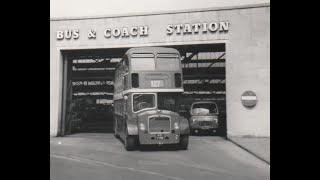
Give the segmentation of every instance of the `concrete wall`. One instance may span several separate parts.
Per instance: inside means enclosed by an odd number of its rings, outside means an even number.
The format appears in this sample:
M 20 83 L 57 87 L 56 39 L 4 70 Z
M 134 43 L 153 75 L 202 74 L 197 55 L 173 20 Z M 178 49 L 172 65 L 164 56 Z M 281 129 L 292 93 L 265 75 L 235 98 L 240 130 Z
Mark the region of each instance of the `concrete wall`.
M 269 109 L 270 99 L 269 91 L 270 83 L 269 31 L 269 5 L 261 7 L 225 9 L 223 10 L 213 10 L 160 14 L 128 16 L 84 19 L 66 20 L 51 20 L 50 73 L 50 135 L 55 136 L 58 131 L 58 124 L 61 110 L 62 58 L 59 50 L 70 49 L 87 49 L 104 48 L 171 45 L 190 44 L 195 44 L 226 43 L 227 54 L 226 57 L 226 80 L 227 102 L 227 121 L 228 135 L 246 135 L 269 136 L 270 108 Z M 219 22 L 220 21 L 226 21 L 230 22 L 229 32 L 224 32 L 191 34 L 185 35 L 166 35 L 166 28 L 168 24 L 201 23 Z M 107 39 L 102 35 L 106 28 L 123 27 L 131 27 L 133 26 L 149 26 L 149 31 L 148 36 L 144 37 L 113 38 Z M 243 107 L 240 99 L 242 93 L 246 90 L 253 90 L 257 95 L 258 99 L 258 103 L 256 107 L 250 110 Z M 56 40 L 56 30 L 79 29 L 80 33 L 80 37 L 76 40 Z M 96 39 L 89 39 L 86 33 L 93 28 L 97 33 Z
M 58 122 L 60 121 L 60 117 L 59 116 L 61 108 L 62 82 L 62 56 L 58 47 L 56 47 L 54 26 L 51 22 L 50 27 L 50 35 L 51 33 L 50 40 L 50 135 L 52 136 L 56 136 L 58 131 Z
M 246 10 L 246 9 L 224 13 L 226 17 L 232 17 L 232 29 L 229 33 L 229 42 L 227 46 L 226 69 L 226 83 L 227 105 L 227 132 L 228 136 L 239 136 L 243 135 L 258 136 L 270 136 L 270 8 L 255 8 Z M 251 90 L 256 93 L 258 101 L 256 106 L 252 109 L 245 108 L 241 103 L 241 94 L 247 90 Z

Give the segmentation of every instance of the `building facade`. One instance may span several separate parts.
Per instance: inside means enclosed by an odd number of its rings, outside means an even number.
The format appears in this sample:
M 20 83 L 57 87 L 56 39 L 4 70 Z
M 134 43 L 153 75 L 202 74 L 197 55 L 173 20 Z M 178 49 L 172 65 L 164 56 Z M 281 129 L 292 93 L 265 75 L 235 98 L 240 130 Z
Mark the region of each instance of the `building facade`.
M 50 27 L 50 136 L 60 136 L 64 126 L 66 113 L 67 91 L 68 82 L 64 79 L 69 75 L 66 69 L 67 59 L 74 54 L 82 54 L 107 51 L 112 54 L 113 50 L 119 54 L 119 50 L 134 47 L 152 46 L 179 47 L 180 49 L 206 46 L 215 47 L 219 45 L 223 45 L 224 57 L 225 88 L 226 132 L 227 136 L 249 136 L 270 137 L 270 5 L 266 4 L 221 8 L 201 9 L 186 11 L 166 12 L 147 14 L 135 14 L 119 16 L 78 18 L 68 19 L 50 19 Z M 255 107 L 245 107 L 245 100 L 253 101 Z M 243 94 L 248 91 L 255 93 L 248 95 Z M 197 73 L 193 73 L 193 77 L 197 77 Z

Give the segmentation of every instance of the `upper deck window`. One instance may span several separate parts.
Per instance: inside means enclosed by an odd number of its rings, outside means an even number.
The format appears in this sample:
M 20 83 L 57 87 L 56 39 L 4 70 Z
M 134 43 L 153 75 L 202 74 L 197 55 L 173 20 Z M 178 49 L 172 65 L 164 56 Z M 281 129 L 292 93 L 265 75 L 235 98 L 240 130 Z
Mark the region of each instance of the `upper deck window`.
M 157 69 L 160 70 L 171 71 L 175 71 L 179 70 L 179 56 L 176 54 L 168 54 L 162 53 L 157 55 Z
M 146 54 L 132 54 L 131 59 L 131 65 L 133 70 L 140 71 L 150 71 L 155 70 L 155 59 L 153 54 L 149 53 L 144 53 Z

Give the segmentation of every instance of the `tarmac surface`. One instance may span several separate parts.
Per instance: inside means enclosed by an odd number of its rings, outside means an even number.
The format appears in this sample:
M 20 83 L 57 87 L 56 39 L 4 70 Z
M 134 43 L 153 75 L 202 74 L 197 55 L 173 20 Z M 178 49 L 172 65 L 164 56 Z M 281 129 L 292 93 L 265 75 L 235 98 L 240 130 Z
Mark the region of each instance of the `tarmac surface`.
M 270 138 L 268 137 L 229 137 L 229 140 L 233 142 L 241 147 L 269 164 L 270 164 Z
M 122 142 L 111 134 L 95 133 L 81 133 L 63 137 L 58 137 L 50 138 L 50 179 L 53 180 L 161 180 L 242 180 L 270 180 L 270 166 L 266 163 L 229 141 L 221 137 L 205 136 L 190 136 L 188 150 L 180 150 L 164 148 L 142 148 L 135 151 L 126 151 L 123 146 Z

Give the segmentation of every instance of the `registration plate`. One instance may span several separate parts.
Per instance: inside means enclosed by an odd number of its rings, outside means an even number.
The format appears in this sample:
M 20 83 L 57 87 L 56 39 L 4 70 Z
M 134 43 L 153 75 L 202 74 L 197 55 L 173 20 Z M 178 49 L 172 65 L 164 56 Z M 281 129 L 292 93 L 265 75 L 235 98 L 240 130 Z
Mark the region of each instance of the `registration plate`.
M 163 140 L 164 138 L 165 137 L 161 134 L 156 134 L 156 140 Z
M 151 80 L 151 87 L 163 87 L 164 85 L 164 84 L 163 80 Z

